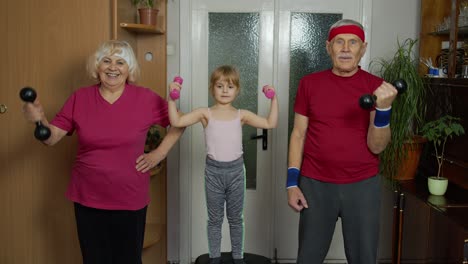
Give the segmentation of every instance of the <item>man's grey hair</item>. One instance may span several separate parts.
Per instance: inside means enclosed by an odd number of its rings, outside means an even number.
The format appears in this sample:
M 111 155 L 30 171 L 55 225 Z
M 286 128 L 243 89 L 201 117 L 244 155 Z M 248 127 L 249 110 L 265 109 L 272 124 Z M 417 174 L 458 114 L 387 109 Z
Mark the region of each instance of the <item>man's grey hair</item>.
M 364 28 L 361 23 L 358 22 L 354 20 L 350 19 L 343 19 L 334 23 L 330 28 L 329 33 L 334 28 L 347 25 L 354 25 L 360 27 L 363 31 L 364 29 Z

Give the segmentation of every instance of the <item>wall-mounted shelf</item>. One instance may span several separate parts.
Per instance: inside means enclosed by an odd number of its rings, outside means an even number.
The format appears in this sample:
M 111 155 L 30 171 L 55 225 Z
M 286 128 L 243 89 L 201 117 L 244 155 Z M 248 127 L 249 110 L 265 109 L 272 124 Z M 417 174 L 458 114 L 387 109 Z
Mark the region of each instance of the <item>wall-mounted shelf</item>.
M 125 23 L 120 23 L 120 27 L 132 32 L 139 33 L 147 33 L 158 34 L 162 34 L 166 33 L 161 29 L 156 26 L 143 24 Z
M 464 36 L 468 35 L 468 26 L 458 27 L 458 36 L 460 37 L 464 37 Z M 428 34 L 432 34 L 430 35 L 448 36 L 450 34 L 450 30 L 441 30 L 443 31 L 432 32 Z
M 146 223 L 145 230 L 145 235 L 144 239 L 143 248 L 147 248 L 153 245 L 158 243 L 161 239 L 161 232 L 166 229 L 165 228 L 163 229 L 161 224 L 150 223 Z

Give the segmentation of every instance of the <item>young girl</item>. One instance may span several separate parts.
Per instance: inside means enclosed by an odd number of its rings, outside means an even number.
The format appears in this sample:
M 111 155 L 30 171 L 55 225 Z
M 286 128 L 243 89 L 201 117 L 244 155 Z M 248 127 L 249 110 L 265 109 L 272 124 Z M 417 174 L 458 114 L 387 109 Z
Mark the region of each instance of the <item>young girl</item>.
M 174 101 L 169 98 L 169 117 L 171 125 L 175 127 L 186 127 L 201 122 L 204 128 L 207 153 L 205 172 L 205 186 L 208 215 L 208 236 L 210 263 L 221 263 L 221 254 L 220 250 L 221 238 L 221 229 L 224 216 L 224 203 L 226 203 L 226 211 L 230 229 L 233 263 L 243 263 L 243 208 L 245 188 L 245 176 L 242 145 L 242 125 L 246 124 L 256 128 L 269 129 L 277 127 L 278 111 L 278 103 L 275 95 L 271 100 L 270 112 L 267 119 L 248 111 L 234 108 L 232 104 L 240 92 L 239 73 L 234 67 L 226 65 L 216 68 L 211 75 L 209 89 L 216 103 L 212 107 L 196 109 L 186 114 L 179 115 Z M 170 84 L 170 89 L 180 90 L 181 84 L 174 82 Z M 273 91 L 273 87 L 267 87 Z

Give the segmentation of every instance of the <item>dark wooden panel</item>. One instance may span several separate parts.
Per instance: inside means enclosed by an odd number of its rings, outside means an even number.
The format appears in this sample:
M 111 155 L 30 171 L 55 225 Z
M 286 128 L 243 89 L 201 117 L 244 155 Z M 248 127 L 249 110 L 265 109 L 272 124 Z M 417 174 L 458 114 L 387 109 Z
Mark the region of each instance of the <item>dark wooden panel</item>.
M 403 239 L 401 245 L 402 251 L 400 263 L 462 263 L 463 259 L 464 242 L 468 237 L 468 191 L 463 189 L 452 183 L 450 183 L 449 189 L 445 196 L 433 196 L 428 193 L 427 188 L 426 180 L 420 177 L 415 180 L 403 181 L 399 183 L 400 192 L 404 194 L 405 202 L 403 207 L 404 211 L 403 222 Z M 383 220 L 384 225 L 389 225 L 391 221 L 389 218 Z M 384 240 L 390 241 L 391 238 L 387 236 Z
M 429 263 L 462 263 L 463 257 L 464 239 L 468 237 L 468 234 L 458 225 L 442 214 L 433 209 L 431 212 L 431 220 L 429 244 L 429 250 L 430 254 L 428 256 Z M 466 215 L 468 208 L 446 208 L 446 210 L 459 211 L 459 213 Z

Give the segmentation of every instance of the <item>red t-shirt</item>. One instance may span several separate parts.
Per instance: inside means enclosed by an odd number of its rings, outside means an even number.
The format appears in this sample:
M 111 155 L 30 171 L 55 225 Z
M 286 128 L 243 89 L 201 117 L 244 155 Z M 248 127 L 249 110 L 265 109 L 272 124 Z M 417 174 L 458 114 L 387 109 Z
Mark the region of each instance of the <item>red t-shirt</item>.
M 382 84 L 384 80 L 360 69 L 352 77 L 341 77 L 333 74 L 331 70 L 327 70 L 307 75 L 300 80 L 293 111 L 308 118 L 308 125 L 304 147 L 301 169 L 301 175 L 325 182 L 336 183 L 352 183 L 377 175 L 379 162 L 378 157 L 369 150 L 367 144 L 367 137 L 370 115 L 369 111 L 359 107 L 359 98 L 364 94 L 372 94 L 376 88 Z
M 149 173 L 141 173 L 136 170 L 136 160 L 139 155 L 143 154 L 147 131 L 151 125 L 156 124 L 165 127 L 169 125 L 167 102 L 150 89 L 127 84 L 124 91 L 118 100 L 112 104 L 108 103 L 99 93 L 99 85 L 79 89 L 70 96 L 60 111 L 52 121 L 51 124 L 66 131 L 70 134 L 76 131 L 78 139 L 78 150 L 66 196 L 73 201 L 89 207 L 113 210 L 138 210 L 149 204 Z

